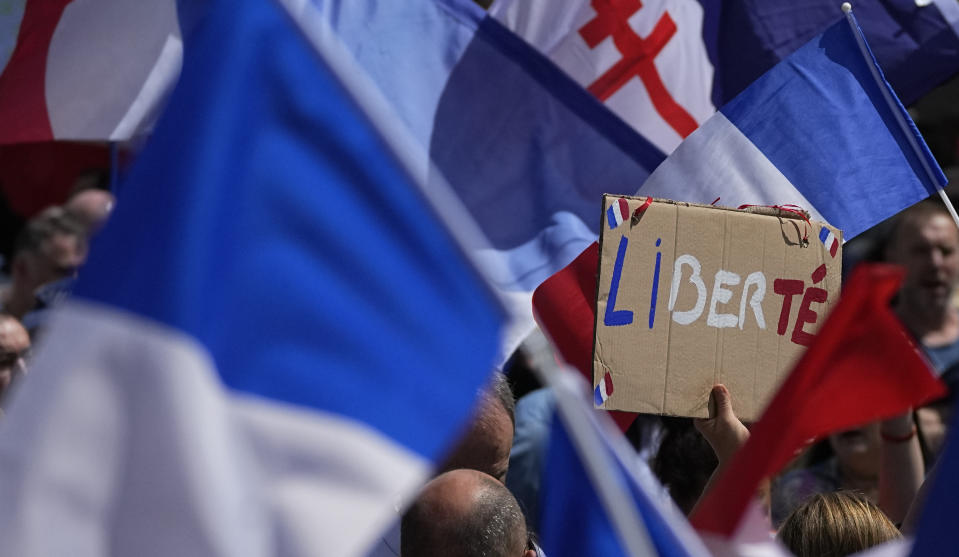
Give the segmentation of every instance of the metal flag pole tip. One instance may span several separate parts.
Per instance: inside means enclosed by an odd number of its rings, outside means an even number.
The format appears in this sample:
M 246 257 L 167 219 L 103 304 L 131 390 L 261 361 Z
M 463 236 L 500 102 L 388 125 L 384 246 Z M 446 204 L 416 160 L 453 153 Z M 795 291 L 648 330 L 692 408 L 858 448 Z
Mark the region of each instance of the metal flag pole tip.
M 846 14 L 850 13 L 852 9 L 852 5 L 848 2 L 844 2 L 841 6 L 841 10 L 842 10 L 844 14 Z
M 959 228 L 959 215 L 956 210 L 950 199 L 943 188 L 938 190 L 939 196 L 943 202 L 946 208 L 953 220 Z

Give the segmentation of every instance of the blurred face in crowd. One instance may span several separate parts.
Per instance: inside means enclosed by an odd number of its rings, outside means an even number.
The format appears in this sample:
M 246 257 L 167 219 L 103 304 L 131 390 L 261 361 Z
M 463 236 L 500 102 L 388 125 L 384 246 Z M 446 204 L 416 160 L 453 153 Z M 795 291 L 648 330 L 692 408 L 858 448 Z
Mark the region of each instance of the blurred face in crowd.
M 13 317 L 2 315 L 0 319 L 0 396 L 6 391 L 13 380 L 25 370 L 24 355 L 30 347 L 30 340 L 26 329 Z
M 921 315 L 934 315 L 943 313 L 948 309 L 951 296 L 959 277 L 959 232 L 950 218 L 942 213 L 929 213 L 906 219 L 901 225 L 887 252 L 888 261 L 904 266 L 906 273 L 900 292 L 901 307 L 906 311 L 917 311 Z
M 476 416 L 467 432 L 442 467 L 442 470 L 451 470 L 461 468 L 471 469 L 486 473 L 501 482 L 505 482 L 513 438 L 513 424 L 506 410 L 492 398 L 483 401 Z
M 849 430 L 829 436 L 830 445 L 834 451 L 841 468 L 860 477 L 878 477 L 881 448 L 880 426 L 879 422 L 874 422 L 863 427 Z
M 69 234 L 55 234 L 36 251 L 23 254 L 23 261 L 20 267 L 18 279 L 23 281 L 31 290 L 35 290 L 41 286 L 65 278 L 73 276 L 85 260 L 87 253 L 86 242 L 80 237 Z

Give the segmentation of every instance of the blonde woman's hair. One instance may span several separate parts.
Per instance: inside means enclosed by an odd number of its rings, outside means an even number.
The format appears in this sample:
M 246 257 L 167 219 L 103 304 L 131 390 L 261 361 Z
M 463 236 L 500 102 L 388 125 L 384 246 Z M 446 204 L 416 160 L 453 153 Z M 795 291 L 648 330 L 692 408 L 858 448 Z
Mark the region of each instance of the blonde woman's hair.
M 861 495 L 850 491 L 839 491 L 812 496 L 788 516 L 779 531 L 778 538 L 797 557 L 843 557 L 900 537 L 900 533 L 894 525 L 876 505 Z

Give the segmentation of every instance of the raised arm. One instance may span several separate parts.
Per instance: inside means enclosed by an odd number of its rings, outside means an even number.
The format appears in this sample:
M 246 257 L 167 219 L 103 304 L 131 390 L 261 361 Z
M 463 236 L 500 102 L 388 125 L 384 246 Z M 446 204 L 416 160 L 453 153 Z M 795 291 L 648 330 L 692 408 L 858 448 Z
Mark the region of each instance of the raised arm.
M 729 390 L 722 384 L 714 386 L 710 394 L 709 409 L 709 418 L 694 420 L 694 425 L 707 441 L 712 448 L 718 459 L 718 466 L 711 476 L 704 489 L 704 494 L 709 491 L 714 482 L 725 469 L 735 453 L 743 446 L 749 437 L 749 431 L 735 415 Z M 763 507 L 768 515 L 769 503 L 769 483 L 767 479 L 761 484 L 757 494 L 762 500 Z
M 902 523 L 923 482 L 924 476 L 923 461 L 915 424 L 911 412 L 882 421 L 880 428 L 880 434 L 882 438 L 879 483 L 879 507 L 895 525 Z

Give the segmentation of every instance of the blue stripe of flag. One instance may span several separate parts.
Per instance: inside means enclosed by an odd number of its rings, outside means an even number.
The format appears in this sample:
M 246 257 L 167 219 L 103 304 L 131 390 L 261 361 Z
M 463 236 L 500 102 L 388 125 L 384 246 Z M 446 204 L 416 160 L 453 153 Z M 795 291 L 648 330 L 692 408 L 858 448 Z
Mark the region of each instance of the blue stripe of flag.
M 822 243 L 825 244 L 829 235 L 830 231 L 827 228 L 823 227 L 820 231 L 819 237 Z
M 475 32 L 452 71 L 435 110 L 435 124 L 430 139 L 430 155 L 440 172 L 450 183 L 496 250 L 507 256 L 507 266 L 515 276 L 506 288 L 531 290 L 575 258 L 596 239 L 603 215 L 595 211 L 603 193 L 631 195 L 666 156 L 547 58 L 469 0 L 434 0 L 415 4 L 460 5 L 479 18 Z M 405 52 L 409 59 L 431 58 L 432 44 L 428 48 Z M 404 72 L 396 81 L 409 82 L 409 76 Z
M 911 124 L 908 114 L 900 104 L 890 107 L 870 68 L 874 60 L 866 60 L 858 45 L 851 25 L 844 18 L 768 72 L 720 111 L 768 158 L 830 224 L 842 229 L 851 238 L 902 209 L 927 197 L 945 184 L 945 179 L 914 126 L 910 131 L 922 148 L 922 155 L 934 169 L 936 181 L 931 180 L 896 118 L 896 110 Z M 891 93 L 887 82 L 881 85 Z
M 336 415 L 364 423 L 425 458 L 437 457 L 460 428 L 495 356 L 500 313 L 489 291 L 381 136 L 322 57 L 293 26 L 277 1 L 219 0 L 220 17 L 210 17 L 191 37 L 179 81 L 151 138 L 131 170 L 117 210 L 103 230 L 78 281 L 76 296 L 132 312 L 177 330 L 201 343 L 211 356 L 224 384 L 235 392 Z M 440 363 L 459 361 L 453 374 Z M 229 64 L 222 57 L 224 45 L 230 45 Z

